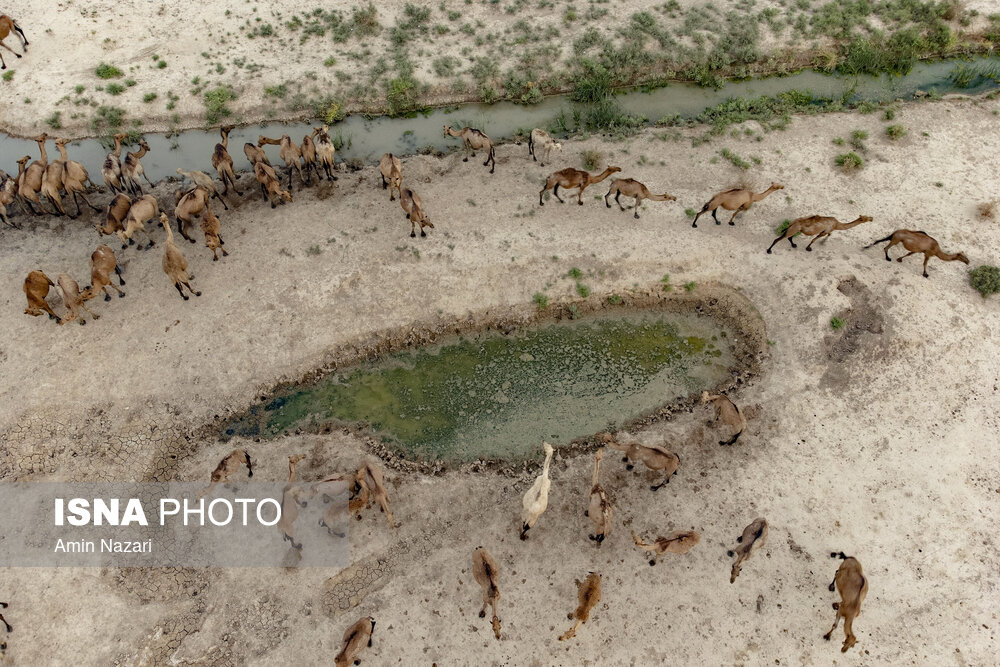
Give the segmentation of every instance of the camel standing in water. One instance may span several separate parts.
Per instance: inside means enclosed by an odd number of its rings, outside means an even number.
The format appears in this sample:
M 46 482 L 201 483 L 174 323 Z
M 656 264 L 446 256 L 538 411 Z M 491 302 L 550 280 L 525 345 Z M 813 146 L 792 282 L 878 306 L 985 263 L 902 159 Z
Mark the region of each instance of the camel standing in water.
M 896 259 L 899 263 L 905 258 L 917 253 L 923 253 L 925 257 L 923 264 L 923 277 L 928 278 L 927 263 L 931 257 L 936 257 L 944 261 L 960 261 L 968 265 L 969 261 L 965 254 L 961 252 L 950 254 L 944 253 L 936 240 L 922 231 L 900 229 L 885 237 L 875 241 L 863 248 L 868 249 L 882 242 L 889 241 L 888 245 L 884 248 L 886 261 L 892 261 L 887 251 L 893 246 L 901 243 L 909 253 Z
M 26 48 L 29 43 L 23 31 L 11 17 L 4 14 L 0 14 L 0 46 L 14 54 L 19 59 L 23 57 L 10 47 L 3 43 L 4 39 L 12 32 L 16 33 L 22 42 L 22 50 L 26 53 Z M 3 59 L 2 54 L 0 54 L 0 69 L 6 69 L 7 67 Z
M 220 128 L 221 142 L 215 145 L 211 161 L 214 168 L 215 168 L 224 187 L 222 194 L 227 194 L 230 184 L 238 196 L 242 196 L 236 185 L 233 167 L 233 161 L 228 151 L 228 136 L 234 126 L 229 126 L 224 126 Z
M 121 181 L 121 158 L 122 143 L 127 135 L 120 133 L 114 136 L 114 149 L 107 155 L 102 168 L 102 176 L 107 187 L 115 194 L 125 191 Z
M 443 135 L 445 139 L 450 136 L 461 138 L 466 152 L 463 162 L 467 162 L 471 151 L 471 156 L 475 158 L 475 151 L 482 149 L 488 152 L 486 161 L 484 161 L 483 166 L 492 165 L 489 173 L 493 174 L 495 169 L 495 146 L 491 139 L 484 133 L 477 129 L 469 127 L 465 127 L 460 130 L 456 130 L 446 124 L 443 129 Z
M 629 178 L 616 178 L 611 181 L 611 185 L 604 199 L 607 207 L 611 207 L 608 198 L 613 192 L 621 211 L 627 210 L 619 201 L 619 195 L 635 198 L 634 209 L 634 218 L 639 219 L 639 206 L 643 200 L 660 201 L 676 201 L 676 197 L 668 193 L 664 193 L 660 195 L 652 194 L 646 186 L 637 180 Z
M 598 183 L 604 180 L 613 173 L 620 172 L 621 168 L 609 165 L 601 174 L 594 176 L 585 171 L 572 168 L 565 168 L 550 175 L 547 179 L 545 185 L 539 194 L 539 202 L 540 206 L 544 205 L 542 197 L 545 192 L 551 189 L 554 196 L 562 203 L 566 203 L 558 196 L 558 190 L 561 185 L 565 189 L 578 188 L 578 204 L 582 206 L 582 192 L 590 185 Z
M 718 193 L 704 205 L 693 221 L 692 227 L 697 227 L 697 220 L 704 213 L 710 211 L 717 225 L 721 223 L 716 216 L 717 209 L 721 207 L 726 210 L 735 211 L 729 222 L 730 226 L 734 224 L 735 217 L 741 212 L 748 210 L 752 204 L 765 198 L 772 192 L 783 189 L 783 185 L 772 183 L 767 190 L 759 194 L 745 188 L 735 188 Z
M 799 233 L 813 236 L 806 248 L 806 251 L 811 251 L 811 246 L 817 239 L 830 235 L 832 231 L 845 230 L 872 220 L 870 216 L 860 216 L 850 223 L 841 223 L 833 217 L 812 215 L 814 216 L 801 217 L 793 220 L 782 234 L 774 240 L 768 248 L 766 253 L 771 254 L 773 246 L 783 239 L 787 238 L 793 249 L 797 247 L 792 238 Z
M 60 154 L 60 159 L 64 166 L 62 179 L 63 187 L 67 195 L 71 195 L 77 208 L 77 217 L 82 213 L 77 196 L 82 197 L 89 207 L 96 212 L 103 210 L 96 207 L 87 200 L 86 193 L 88 184 L 93 187 L 86 169 L 80 162 L 69 160 L 65 147 L 69 140 L 64 138 L 54 141 Z

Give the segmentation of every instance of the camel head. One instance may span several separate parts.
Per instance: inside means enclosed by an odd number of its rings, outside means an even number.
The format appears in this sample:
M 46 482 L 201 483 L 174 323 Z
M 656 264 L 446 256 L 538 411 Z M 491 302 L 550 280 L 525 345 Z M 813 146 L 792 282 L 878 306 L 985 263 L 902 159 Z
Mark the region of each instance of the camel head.
M 676 201 L 677 197 L 669 194 L 670 193 L 664 193 L 662 196 L 664 197 L 665 201 Z
M 31 158 L 30 156 L 24 156 L 24 157 L 16 161 L 19 166 L 22 166 L 28 162 Z
M 293 198 L 290 192 L 286 190 L 279 191 L 279 196 L 283 199 L 288 202 L 292 202 Z
M 123 141 L 127 138 L 127 134 L 123 133 L 118 133 L 113 136 L 114 139 L 118 141 Z
M 65 146 L 68 142 L 69 144 L 69 140 L 65 138 L 55 139 L 55 145 L 60 147 Z
M 501 636 L 501 621 L 495 614 L 492 618 L 492 626 L 495 637 L 499 640 Z
M 874 219 L 870 216 L 864 215 L 860 216 L 859 215 L 858 222 L 869 222 L 873 220 Z
M 772 182 L 769 188 L 769 190 L 777 190 L 784 189 L 784 186 L 780 184 Z
M 145 139 L 146 138 L 140 138 L 139 142 L 138 143 L 141 148 L 148 152 L 150 148 L 148 144 Z
M 553 149 L 560 151 L 562 150 L 562 144 L 558 142 L 554 142 L 553 145 Z
M 961 252 L 957 253 L 957 254 L 955 259 L 962 262 L 967 265 L 969 264 L 969 260 L 965 254 Z
M 550 444 L 546 442 L 543 442 L 543 444 L 544 450 L 546 455 L 551 455 L 554 451 L 554 450 Z
M 609 173 L 613 173 L 620 172 L 622 168 L 614 166 L 609 166 L 606 169 Z
M 48 137 L 47 133 L 42 132 L 42 134 L 38 136 L 35 140 L 37 142 L 42 142 L 46 141 Z
M 448 137 L 451 130 L 452 129 L 450 125 L 445 125 L 443 128 L 443 137 L 446 138 Z
M 257 145 L 258 148 L 263 146 L 266 142 L 266 138 L 262 135 L 259 135 L 259 137 L 256 145 Z
M 706 403 L 710 401 L 710 395 L 708 391 L 704 389 L 701 395 L 701 403 Z

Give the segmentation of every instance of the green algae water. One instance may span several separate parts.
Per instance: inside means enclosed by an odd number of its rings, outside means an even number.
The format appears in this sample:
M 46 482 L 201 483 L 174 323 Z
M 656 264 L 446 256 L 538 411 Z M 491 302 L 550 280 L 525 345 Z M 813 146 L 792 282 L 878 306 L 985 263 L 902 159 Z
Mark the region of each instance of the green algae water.
M 292 429 L 327 424 L 368 424 L 373 432 L 410 458 L 456 462 L 481 458 L 498 459 L 533 457 L 541 450 L 542 439 L 558 445 L 587 436 L 702 389 L 712 387 L 727 376 L 733 363 L 731 335 L 710 318 L 695 315 L 648 313 L 590 317 L 571 322 L 553 324 L 506 336 L 493 332 L 455 338 L 433 346 L 389 354 L 379 360 L 345 368 L 311 384 L 287 388 L 223 428 L 225 435 L 271 438 Z
M 555 445 L 587 436 L 719 382 L 726 377 L 733 362 L 731 336 L 709 317 L 648 312 L 639 314 L 600 316 L 545 326 L 506 336 L 495 332 L 455 338 L 433 346 L 390 354 L 379 360 L 340 370 L 310 385 L 287 388 L 224 428 L 225 434 L 269 438 L 296 428 L 328 423 L 367 423 L 374 433 L 409 457 L 454 462 L 481 458 L 500 459 L 535 457 L 544 439 Z

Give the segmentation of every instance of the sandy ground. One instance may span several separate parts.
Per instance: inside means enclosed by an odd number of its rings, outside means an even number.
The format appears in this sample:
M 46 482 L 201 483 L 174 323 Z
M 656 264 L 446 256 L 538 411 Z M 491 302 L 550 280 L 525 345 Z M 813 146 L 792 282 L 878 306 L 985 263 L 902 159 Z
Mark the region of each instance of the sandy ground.
M 494 85 L 502 87 L 508 71 L 530 72 L 523 63 L 531 61 L 538 78 L 556 77 L 562 90 L 569 86 L 561 80 L 577 57 L 573 43 L 590 30 L 620 46 L 622 30 L 635 12 L 647 12 L 684 47 L 694 48 L 697 39 L 710 47 L 723 31 L 713 21 L 690 30 L 683 26 L 692 10 L 706 11 L 701 0 L 680 0 L 672 11 L 660 0 L 630 0 L 624 12 L 618 4 L 562 2 L 527 3 L 521 0 L 500 3 L 451 0 L 424 4 L 432 11 L 421 32 L 400 48 L 392 43 L 392 29 L 406 19 L 406 0 L 386 0 L 375 3 L 380 31 L 375 36 L 350 35 L 345 42 L 334 42 L 329 34 L 302 39 L 306 28 L 289 29 L 293 17 L 307 20 L 316 9 L 340 13 L 346 22 L 363 2 L 331 0 L 322 3 L 299 0 L 218 0 L 200 5 L 195 13 L 185 4 L 134 0 L 58 1 L 8 0 L 3 11 L 17 19 L 30 42 L 25 58 L 3 52 L 13 78 L 0 82 L 0 130 L 19 136 L 31 136 L 54 129 L 45 121 L 59 111 L 59 135 L 74 138 L 113 133 L 90 125 L 100 106 L 124 110 L 123 128 L 156 131 L 204 126 L 207 120 L 203 92 L 219 85 L 230 85 L 240 97 L 228 103 L 235 124 L 312 117 L 312 103 L 329 94 L 356 110 L 384 110 L 390 77 L 398 76 L 395 55 L 401 52 L 412 63 L 422 102 L 440 105 L 481 98 L 471 70 L 479 57 L 499 66 Z M 789 61 L 782 49 L 803 52 L 830 46 L 825 35 L 804 36 L 791 26 L 800 15 L 810 15 L 821 6 L 764 0 L 753 3 L 723 0 L 712 3 L 720 18 L 733 11 L 756 18 L 763 10 L 775 11 L 780 30 L 760 21 L 759 45 L 762 63 L 774 54 L 778 61 Z M 965 0 L 964 8 L 981 12 L 966 28 L 952 21 L 952 30 L 976 32 L 987 24 L 985 16 L 997 10 L 993 0 Z M 122 69 L 124 77 L 107 81 L 96 78 L 95 68 L 104 62 Z M 123 84 L 131 79 L 135 84 L 116 96 L 104 90 L 109 83 Z M 453 71 L 441 70 L 433 64 L 441 58 L 453 58 Z M 272 36 L 247 36 L 270 25 Z M 13 35 L 5 42 L 20 51 L 20 41 Z M 287 90 L 278 96 L 266 92 L 285 84 Z M 873 15 L 869 26 L 878 29 L 883 24 Z M 645 47 L 654 51 L 659 48 L 651 37 Z M 384 57 L 385 68 L 375 66 Z
M 9 278 L 0 294 L 1 469 L 4 479 L 203 479 L 232 445 L 184 434 L 250 402 L 264 389 L 320 365 L 331 347 L 391 326 L 527 302 L 536 291 L 568 299 L 574 284 L 563 275 L 576 265 L 595 294 L 653 285 L 667 272 L 673 283 L 719 281 L 740 288 L 762 313 L 773 345 L 762 376 L 735 397 L 753 418 L 738 447 L 721 449 L 702 408 L 636 434 L 646 442 L 668 441 L 684 461 L 676 479 L 654 495 L 646 475 L 628 472 L 615 457 L 606 457 L 602 480 L 615 506 L 614 530 L 600 549 L 587 539 L 586 501 L 593 457 L 555 457 L 549 506 L 527 542 L 518 541 L 520 498 L 533 478 L 462 469 L 435 476 L 388 472 L 398 528 L 391 532 L 377 511 L 354 524 L 350 570 L 111 571 L 7 569 L 4 576 L 9 659 L 19 664 L 189 664 L 329 664 L 344 628 L 361 615 L 375 615 L 379 625 L 363 664 L 848 664 L 985 665 L 998 655 L 998 411 L 1000 300 L 984 300 L 968 286 L 967 266 L 931 260 L 930 279 L 921 278 L 918 258 L 891 264 L 861 246 L 899 227 L 921 228 L 978 264 L 998 262 L 999 223 L 978 218 L 975 206 L 994 196 L 1000 149 L 996 126 L 997 101 L 950 100 L 902 106 L 895 118 L 909 133 L 896 143 L 885 138 L 881 114 L 797 117 L 789 129 L 755 140 L 740 133 L 699 146 L 661 140 L 651 131 L 624 142 L 592 138 L 567 144 L 563 162 L 578 166 L 582 150 L 595 150 L 656 191 L 669 190 L 679 201 L 646 205 L 639 220 L 601 204 L 605 183 L 587 192 L 583 206 L 536 203 L 546 169 L 526 159 L 526 146 L 500 146 L 495 175 L 460 156 L 406 158 L 404 178 L 420 192 L 436 229 L 412 241 L 400 208 L 379 187 L 375 169 L 344 173 L 334 186 L 295 191 L 295 202 L 272 211 L 254 193 L 221 219 L 230 256 L 214 264 L 202 244 L 183 246 L 202 297 L 183 302 L 160 270 L 161 229 L 153 252 L 125 251 L 127 298 L 92 302 L 101 319 L 63 326 L 23 315 L 22 277 L 31 269 L 70 273 L 84 283 L 96 235 L 86 222 L 44 220 L 0 233 L 0 258 Z M 353 469 L 365 452 L 361 439 L 340 432 L 247 444 L 262 479 L 283 480 L 288 453 L 306 452 L 305 477 Z M 772 179 L 786 185 L 729 227 L 702 222 L 693 230 L 683 212 L 742 175 L 717 154 L 722 147 L 762 160 L 749 174 L 762 190 Z M 830 552 L 842 550 L 861 559 L 871 588 L 855 627 L 859 644 L 845 656 L 821 637 L 833 622 Z M 834 235 L 809 253 L 782 245 L 765 255 L 778 221 L 814 212 L 875 221 Z M 483 544 L 501 563 L 503 638 L 498 643 L 477 615 L 481 597 L 470 571 L 470 553 Z M 694 528 L 702 543 L 651 568 L 630 541 L 630 529 L 648 536 Z M 604 575 L 604 598 L 574 641 L 557 642 L 577 599 L 574 581 L 593 569 Z M 730 586 L 728 548 L 757 515 L 768 518 L 771 538 Z M 845 176 L 833 168 L 834 138 L 856 129 L 869 130 L 865 169 Z M 840 333 L 829 327 L 834 314 L 850 322 Z

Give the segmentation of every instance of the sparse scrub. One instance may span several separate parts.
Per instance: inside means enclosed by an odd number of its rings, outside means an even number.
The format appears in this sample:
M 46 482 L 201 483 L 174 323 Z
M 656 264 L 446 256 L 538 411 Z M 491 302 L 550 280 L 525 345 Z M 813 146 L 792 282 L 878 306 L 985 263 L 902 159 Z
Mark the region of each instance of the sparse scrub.
M 123 76 L 122 70 L 112 65 L 102 62 L 95 70 L 95 75 L 101 79 L 106 79 L 119 78 Z
M 886 134 L 890 139 L 895 140 L 905 136 L 906 132 L 905 128 L 901 125 L 897 124 L 886 126 Z
M 582 153 L 582 162 L 584 169 L 590 171 L 598 169 L 603 159 L 603 155 L 599 151 L 587 150 Z
M 864 151 L 865 149 L 864 141 L 868 139 L 868 132 L 864 130 L 855 130 L 852 132 L 851 145 L 857 150 Z
M 845 171 L 851 171 L 861 169 L 864 164 L 864 160 L 855 152 L 852 151 L 844 154 L 837 155 L 835 159 L 836 164 Z
M 738 155 L 732 153 L 729 149 L 723 148 L 720 152 L 721 156 L 729 161 L 739 169 L 746 170 L 750 168 L 751 164 Z
M 548 297 L 544 294 L 540 292 L 536 292 L 533 296 L 533 301 L 539 309 L 543 309 L 547 307 L 548 303 Z
M 992 294 L 1000 292 L 1000 268 L 989 265 L 983 265 L 969 272 L 971 286 L 975 289 L 985 298 Z
M 57 130 L 62 128 L 61 120 L 61 111 L 54 111 L 49 117 L 45 119 L 45 123 L 52 129 Z
M 995 219 L 996 203 L 995 199 L 990 201 L 981 203 L 977 206 L 977 211 L 980 217 L 984 219 Z
M 843 319 L 835 316 L 830 319 L 830 325 L 834 330 L 838 330 L 844 327 L 846 323 Z
M 229 85 L 221 85 L 204 92 L 203 101 L 206 108 L 206 122 L 213 125 L 222 119 L 230 116 L 232 112 L 227 105 L 231 101 L 237 99 L 237 94 Z

